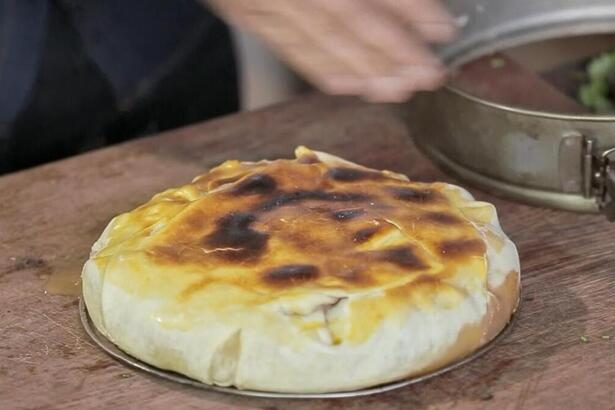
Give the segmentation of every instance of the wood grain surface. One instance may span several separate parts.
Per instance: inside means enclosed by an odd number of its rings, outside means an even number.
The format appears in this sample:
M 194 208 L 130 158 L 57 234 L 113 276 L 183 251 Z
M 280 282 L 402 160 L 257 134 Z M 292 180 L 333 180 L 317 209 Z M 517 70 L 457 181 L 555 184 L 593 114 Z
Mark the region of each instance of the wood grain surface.
M 504 228 L 518 245 L 522 262 L 523 302 L 513 331 L 486 355 L 464 367 L 421 384 L 376 396 L 352 399 L 298 400 L 253 399 L 202 391 L 162 381 L 126 367 L 105 355 L 90 342 L 79 324 L 76 297 L 45 294 L 44 283 L 52 272 L 78 272 L 86 258 L 90 247 L 110 218 L 143 202 L 162 189 L 189 181 L 193 176 L 226 159 L 254 160 L 264 158 L 290 157 L 297 144 L 331 152 L 372 167 L 393 169 L 420 181 L 450 180 L 416 150 L 403 119 L 403 108 L 369 105 L 352 100 L 313 95 L 259 112 L 241 114 L 114 147 L 0 178 L 0 409 L 81 408 L 324 409 L 610 409 L 615 408 L 615 224 L 608 225 L 601 216 L 576 214 L 519 205 L 470 189 L 478 198 L 496 203 Z

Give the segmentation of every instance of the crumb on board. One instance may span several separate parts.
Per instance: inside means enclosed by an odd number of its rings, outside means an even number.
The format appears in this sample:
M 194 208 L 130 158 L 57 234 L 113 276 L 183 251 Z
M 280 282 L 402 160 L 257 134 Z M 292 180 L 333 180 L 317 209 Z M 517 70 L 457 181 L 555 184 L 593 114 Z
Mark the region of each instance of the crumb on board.
M 490 60 L 490 64 L 492 68 L 496 69 L 504 67 L 506 64 L 505 60 L 499 57 L 495 57 Z
M 491 392 L 487 391 L 484 392 L 480 394 L 480 400 L 487 401 L 493 399 L 493 395 Z

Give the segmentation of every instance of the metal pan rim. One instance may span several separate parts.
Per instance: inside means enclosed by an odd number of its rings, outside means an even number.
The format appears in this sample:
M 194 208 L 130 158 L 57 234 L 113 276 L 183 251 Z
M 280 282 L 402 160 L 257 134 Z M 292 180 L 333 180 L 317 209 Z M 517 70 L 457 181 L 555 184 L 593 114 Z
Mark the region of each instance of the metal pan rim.
M 588 115 L 568 114 L 545 111 L 532 110 L 494 102 L 473 95 L 451 85 L 444 86 L 447 91 L 478 104 L 503 111 L 518 114 L 534 117 L 549 119 L 569 121 L 598 122 L 615 122 L 615 115 Z
M 533 1 L 523 0 L 517 7 L 517 14 L 503 19 L 499 14 L 502 1 L 490 3 L 489 8 L 482 17 L 490 23 L 483 27 L 468 27 L 462 31 L 460 37 L 455 41 L 437 48 L 438 55 L 446 64 L 455 69 L 472 60 L 513 47 L 518 47 L 540 41 L 598 34 L 613 34 L 615 21 L 615 5 L 599 0 L 593 0 L 573 7 L 567 1 L 558 1 L 564 6 L 547 11 L 543 10 L 534 15 L 526 13 Z M 528 116 L 569 121 L 598 122 L 615 122 L 615 115 L 607 114 L 594 115 L 570 114 L 547 111 L 527 109 L 483 99 L 461 90 L 454 86 L 450 85 L 445 88 L 449 91 L 476 103 L 504 111 Z M 468 7 L 457 10 L 476 19 L 478 12 L 474 6 Z

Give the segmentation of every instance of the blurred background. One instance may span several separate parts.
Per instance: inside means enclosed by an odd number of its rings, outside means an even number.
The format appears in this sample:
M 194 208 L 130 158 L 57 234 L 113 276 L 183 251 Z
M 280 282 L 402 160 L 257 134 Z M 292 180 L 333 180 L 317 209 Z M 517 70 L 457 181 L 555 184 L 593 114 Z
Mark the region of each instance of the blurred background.
M 103 2 L 62 0 L 0 0 L 0 160 L 0 174 L 12 172 L 93 149 L 242 110 L 254 109 L 281 101 L 306 89 L 304 84 L 251 35 L 230 29 L 200 2 L 192 0 L 166 1 L 162 0 L 136 1 L 107 0 Z

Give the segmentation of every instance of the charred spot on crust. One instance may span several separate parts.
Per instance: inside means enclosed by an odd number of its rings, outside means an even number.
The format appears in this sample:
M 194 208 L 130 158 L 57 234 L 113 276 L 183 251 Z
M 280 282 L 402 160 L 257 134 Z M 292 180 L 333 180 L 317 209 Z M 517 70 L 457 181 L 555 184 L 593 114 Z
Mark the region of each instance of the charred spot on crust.
M 228 259 L 238 260 L 254 258 L 260 255 L 265 250 L 269 236 L 268 234 L 254 230 L 249 226 L 257 219 L 253 214 L 247 213 L 234 212 L 225 216 L 218 221 L 216 230 L 204 239 L 205 245 L 220 250 L 213 254 L 222 256 Z
M 257 206 L 256 211 L 265 212 L 273 210 L 277 208 L 289 205 L 293 203 L 309 200 L 314 200 L 330 202 L 341 202 L 364 201 L 369 198 L 365 195 L 356 193 L 334 192 L 329 192 L 318 190 L 308 190 L 304 191 L 281 192 Z
M 265 194 L 273 192 L 277 186 L 276 180 L 267 174 L 257 173 L 258 174 L 251 175 L 240 181 L 232 191 L 233 194 L 240 195 Z
M 378 227 L 370 227 L 359 230 L 353 235 L 353 242 L 360 243 L 366 242 L 367 241 L 377 233 L 379 229 Z
M 437 194 L 433 191 L 429 190 L 423 190 L 415 189 L 407 187 L 394 187 L 389 190 L 395 198 L 404 201 L 421 203 L 428 202 L 433 202 L 437 198 Z
M 485 244 L 482 240 L 476 239 L 462 239 L 460 240 L 451 240 L 442 242 L 438 246 L 439 251 L 444 255 L 451 257 L 454 257 L 484 253 L 486 249 Z
M 344 221 L 352 219 L 360 216 L 364 214 L 365 210 L 361 208 L 356 208 L 352 209 L 347 209 L 335 211 L 332 214 L 333 219 L 340 221 Z
M 300 282 L 304 282 L 316 279 L 320 273 L 316 266 L 308 264 L 290 264 L 278 267 L 265 272 L 264 278 L 267 282 L 275 284 L 286 284 Z
M 461 224 L 464 220 L 453 214 L 444 212 L 431 212 L 423 215 L 421 219 L 425 221 L 430 222 L 441 225 L 456 225 Z
M 380 252 L 381 256 L 381 260 L 393 263 L 404 268 L 409 269 L 417 270 L 422 269 L 426 269 L 427 267 L 424 263 L 414 252 L 411 248 L 404 246 L 405 247 L 400 247 L 384 250 Z
M 337 181 L 346 182 L 351 182 L 369 179 L 374 180 L 381 179 L 385 176 L 378 172 L 346 167 L 337 167 L 329 169 L 328 176 Z

